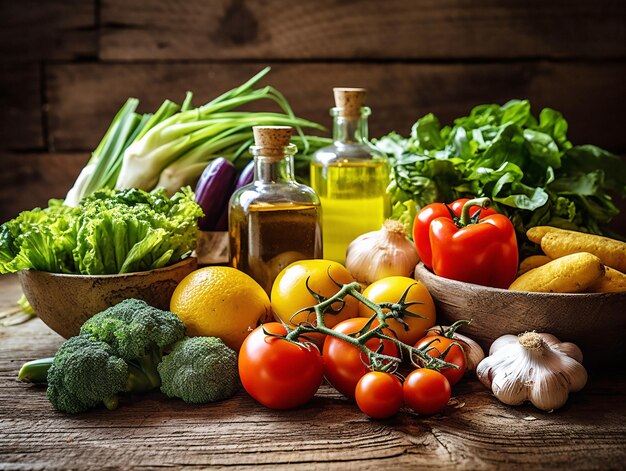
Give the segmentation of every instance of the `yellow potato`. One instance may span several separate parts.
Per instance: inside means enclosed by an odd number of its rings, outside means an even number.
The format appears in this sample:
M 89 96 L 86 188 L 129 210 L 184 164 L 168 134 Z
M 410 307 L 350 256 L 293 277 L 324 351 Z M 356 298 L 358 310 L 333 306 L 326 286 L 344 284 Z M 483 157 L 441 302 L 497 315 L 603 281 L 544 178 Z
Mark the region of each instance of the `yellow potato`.
M 526 234 L 529 240 L 534 243 L 540 244 L 543 237 L 549 232 L 554 232 L 562 230 L 556 227 L 548 226 L 537 226 L 528 230 Z
M 605 275 L 593 284 L 588 290 L 588 292 L 601 293 L 626 292 L 626 274 L 609 267 L 605 267 Z
M 526 258 L 521 262 L 519 268 L 518 273 L 518 277 L 525 273 L 533 269 L 544 265 L 552 260 L 551 258 L 545 255 L 534 255 Z
M 576 253 L 559 258 L 537 268 L 532 269 L 519 277 L 512 283 L 509 289 L 518 291 L 556 293 L 576 293 L 586 291 L 604 275 L 605 270 L 599 258 L 589 253 Z
M 554 259 L 567 255 L 576 253 L 585 252 L 593 254 L 597 256 L 603 264 L 624 273 L 626 272 L 626 243 L 605 237 L 572 231 L 558 230 L 559 231 L 546 233 L 541 239 L 541 247 L 545 254 Z

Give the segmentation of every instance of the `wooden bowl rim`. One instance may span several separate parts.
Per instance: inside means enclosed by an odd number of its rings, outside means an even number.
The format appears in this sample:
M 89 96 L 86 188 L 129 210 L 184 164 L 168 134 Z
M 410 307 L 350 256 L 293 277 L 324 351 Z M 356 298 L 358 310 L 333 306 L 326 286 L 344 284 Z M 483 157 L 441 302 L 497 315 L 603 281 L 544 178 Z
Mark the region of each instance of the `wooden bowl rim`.
M 531 292 L 504 289 L 485 286 L 454 280 L 442 277 L 435 274 L 431 271 L 420 261 L 415 269 L 415 274 L 424 276 L 439 283 L 465 291 L 471 290 L 475 292 L 480 290 L 486 293 L 490 293 L 502 295 L 504 293 L 515 296 L 521 296 L 540 300 L 548 298 L 557 299 L 574 299 L 578 298 L 595 299 L 624 297 L 626 301 L 626 292 L 606 293 L 553 293 Z
M 41 271 L 29 269 L 20 271 L 20 275 L 27 276 L 30 274 L 36 274 L 42 276 L 47 276 L 55 278 L 84 279 L 106 279 L 125 278 L 131 276 L 145 276 L 149 274 L 162 273 L 175 270 L 194 263 L 197 263 L 197 258 L 190 256 L 174 264 L 151 270 L 118 274 L 94 275 L 70 274 Z

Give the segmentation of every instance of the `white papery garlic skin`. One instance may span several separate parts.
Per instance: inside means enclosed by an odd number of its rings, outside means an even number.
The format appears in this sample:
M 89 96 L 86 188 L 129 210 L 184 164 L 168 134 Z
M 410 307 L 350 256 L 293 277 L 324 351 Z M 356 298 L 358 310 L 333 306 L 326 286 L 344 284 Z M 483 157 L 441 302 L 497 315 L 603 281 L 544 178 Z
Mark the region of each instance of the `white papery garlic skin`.
M 459 341 L 465 355 L 466 363 L 466 375 L 474 373 L 478 365 L 485 357 L 484 351 L 480 345 L 473 340 L 466 336 L 455 332 L 452 337 L 455 340 Z M 447 330 L 449 326 L 437 326 L 427 330 L 426 337 L 430 336 L 441 335 L 441 330 Z
M 363 234 L 351 242 L 347 250 L 345 266 L 356 280 L 367 285 L 386 277 L 395 276 L 401 276 L 410 277 L 419 261 L 416 249 L 411 241 L 407 238 L 405 229 L 403 224 L 394 220 L 386 220 L 381 229 Z
M 582 352 L 574 343 L 561 343 L 554 335 L 542 333 L 528 332 L 519 336 L 505 335 L 497 339 L 490 347 L 490 355 L 480 362 L 476 371 L 479 380 L 492 391 L 495 396 L 505 404 L 518 405 L 528 401 L 541 410 L 548 411 L 560 408 L 566 403 L 569 393 L 581 390 L 587 382 L 587 373 L 582 364 Z

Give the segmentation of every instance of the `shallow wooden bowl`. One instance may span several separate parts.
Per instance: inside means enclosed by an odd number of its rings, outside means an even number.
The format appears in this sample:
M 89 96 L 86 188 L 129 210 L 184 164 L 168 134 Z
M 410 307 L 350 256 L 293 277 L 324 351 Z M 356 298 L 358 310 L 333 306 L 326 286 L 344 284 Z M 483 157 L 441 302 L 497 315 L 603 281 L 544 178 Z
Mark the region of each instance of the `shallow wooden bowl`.
M 435 275 L 421 263 L 416 266 L 415 277 L 426 286 L 436 303 L 438 323 L 448 325 L 459 319 L 472 319 L 471 325 L 460 330 L 476 340 L 487 352 L 492 342 L 504 334 L 517 334 L 532 330 L 553 334 L 563 341 L 574 342 L 582 349 L 585 365 L 601 366 L 616 363 L 618 359 L 626 357 L 626 293 L 578 294 L 530 293 L 486 287 L 447 279 Z
M 93 315 L 127 298 L 139 298 L 156 307 L 168 310 L 171 297 L 175 288 L 182 279 L 197 268 L 197 259 L 188 258 L 178 263 L 167 267 L 149 271 L 114 275 L 75 275 L 59 274 L 25 269 L 18 274 L 24 294 L 43 322 L 65 338 L 77 335 L 82 324 Z

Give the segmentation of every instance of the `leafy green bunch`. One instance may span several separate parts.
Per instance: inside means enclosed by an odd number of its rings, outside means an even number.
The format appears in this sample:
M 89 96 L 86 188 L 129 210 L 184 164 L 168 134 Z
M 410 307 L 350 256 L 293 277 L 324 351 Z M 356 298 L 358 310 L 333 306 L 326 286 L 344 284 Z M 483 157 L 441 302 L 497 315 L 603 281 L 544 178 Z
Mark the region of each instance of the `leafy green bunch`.
M 529 228 L 540 224 L 599 234 L 607 233 L 602 227 L 619 212 L 610 195 L 626 196 L 626 163 L 616 155 L 592 145 L 574 146 L 567 138 L 568 123 L 557 110 L 544 108 L 536 119 L 527 100 L 513 100 L 503 105 L 487 104 L 475 107 L 468 116 L 456 119 L 453 126 L 442 126 L 434 114 L 427 114 L 415 123 L 408 139 L 393 133 L 378 140 L 377 146 L 391 156 L 393 165 L 392 180 L 389 190 L 393 205 L 393 217 L 407 224 L 411 223 L 418 209 L 435 201 L 450 202 L 462 197 L 490 197 L 498 211 L 508 215 L 520 236 Z M 531 247 L 522 247 L 523 253 Z
M 83 199 L 78 207 L 74 208 L 63 205 L 61 201 L 51 200 L 48 208 L 22 212 L 18 217 L 0 226 L 0 273 L 16 272 L 23 269 L 32 269 L 51 272 L 96 275 L 135 272 L 158 268 L 175 263 L 190 255 L 195 246 L 198 218 L 202 216 L 202 210 L 194 201 L 193 191 L 186 187 L 169 199 L 163 190 L 157 190 L 150 193 L 135 189 L 117 191 L 101 190 Z

